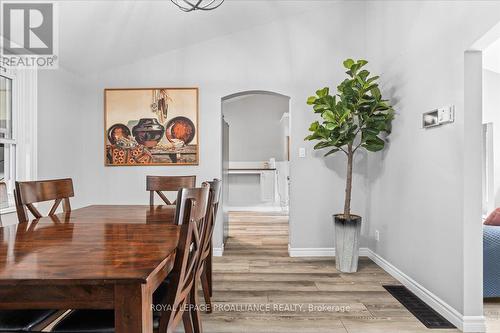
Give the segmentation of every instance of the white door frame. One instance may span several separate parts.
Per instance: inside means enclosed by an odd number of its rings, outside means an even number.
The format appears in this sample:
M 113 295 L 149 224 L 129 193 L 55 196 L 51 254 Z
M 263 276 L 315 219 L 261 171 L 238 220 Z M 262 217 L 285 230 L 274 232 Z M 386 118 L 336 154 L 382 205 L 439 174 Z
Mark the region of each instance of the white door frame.
M 463 332 L 485 332 L 485 321 L 483 313 L 483 252 L 482 219 L 482 151 L 482 137 L 483 87 L 483 56 L 482 51 L 500 37 L 500 22 L 482 37 L 472 45 L 470 49 L 465 51 L 464 60 L 464 147 L 463 170 L 464 174 L 463 221 L 463 268 L 464 272 L 463 281 L 464 298 L 463 303 L 464 325 Z

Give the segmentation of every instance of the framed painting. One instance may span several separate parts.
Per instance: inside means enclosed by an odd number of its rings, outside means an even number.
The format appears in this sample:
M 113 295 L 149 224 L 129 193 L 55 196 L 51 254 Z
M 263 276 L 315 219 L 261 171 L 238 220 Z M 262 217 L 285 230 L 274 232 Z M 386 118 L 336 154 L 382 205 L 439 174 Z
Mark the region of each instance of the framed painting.
M 105 165 L 110 166 L 189 165 L 198 165 L 199 161 L 198 102 L 198 88 L 138 88 L 136 89 L 105 89 L 104 93 L 105 115 Z

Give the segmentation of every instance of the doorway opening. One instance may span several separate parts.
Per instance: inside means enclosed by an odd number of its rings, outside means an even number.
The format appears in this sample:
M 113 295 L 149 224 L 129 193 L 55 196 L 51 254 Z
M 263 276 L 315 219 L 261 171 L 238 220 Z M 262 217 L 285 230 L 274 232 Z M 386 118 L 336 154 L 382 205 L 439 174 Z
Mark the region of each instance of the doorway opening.
M 288 227 L 290 164 L 290 97 L 270 91 L 246 91 L 227 96 L 222 99 L 222 131 L 223 185 L 224 239 L 225 251 L 245 251 L 257 249 L 261 251 L 276 250 L 288 253 Z
M 484 265 L 483 284 L 484 310 L 488 330 L 498 329 L 500 325 L 500 282 L 498 278 L 500 274 L 500 208 L 500 162 L 500 37 L 483 49 L 482 78 L 482 93 L 483 97 L 482 120 L 483 131 L 482 142 L 482 203 L 483 231 L 483 261 Z
M 491 225 L 499 222 L 500 216 L 494 213 L 500 206 L 500 134 L 500 100 L 499 96 L 500 86 L 500 22 L 473 44 L 472 48 L 465 52 L 465 77 L 464 132 L 465 136 L 464 183 L 464 282 L 464 316 L 477 318 L 477 323 L 464 323 L 464 331 L 493 331 L 500 326 L 500 285 L 498 278 L 500 271 L 500 226 Z

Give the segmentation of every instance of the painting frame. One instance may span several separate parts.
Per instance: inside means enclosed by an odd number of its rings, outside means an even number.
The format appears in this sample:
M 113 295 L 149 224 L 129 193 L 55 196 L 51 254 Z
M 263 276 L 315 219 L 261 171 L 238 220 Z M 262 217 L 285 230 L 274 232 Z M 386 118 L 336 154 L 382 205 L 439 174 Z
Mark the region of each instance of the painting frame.
M 104 156 L 104 161 L 105 167 L 136 166 L 199 166 L 200 161 L 200 149 L 199 106 L 199 87 L 147 87 L 133 88 L 127 87 L 129 88 L 105 88 L 103 92 L 104 110 L 104 150 L 103 148 Z M 195 115 L 196 119 L 194 123 L 195 127 L 195 139 L 194 141 L 195 149 L 194 153 L 196 157 L 194 161 L 186 162 L 179 161 L 167 163 L 165 162 L 137 163 L 124 163 L 116 164 L 109 161 L 108 154 L 109 139 L 108 138 L 108 131 L 112 125 L 108 123 L 108 116 L 110 112 L 108 104 L 109 98 L 108 94 L 114 92 L 147 91 L 159 91 L 157 90 L 176 91 L 185 91 L 190 90 L 195 93 Z

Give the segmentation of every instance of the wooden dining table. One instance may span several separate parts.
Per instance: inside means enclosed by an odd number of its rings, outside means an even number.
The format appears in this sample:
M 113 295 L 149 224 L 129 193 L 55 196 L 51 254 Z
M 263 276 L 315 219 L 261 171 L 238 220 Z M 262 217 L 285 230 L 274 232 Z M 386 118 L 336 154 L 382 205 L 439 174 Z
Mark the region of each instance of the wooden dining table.
M 0 228 L 0 309 L 115 309 L 115 333 L 152 333 L 152 294 L 172 269 L 179 236 L 179 227 L 174 224 L 175 206 L 123 205 L 95 205 L 60 214 Z

